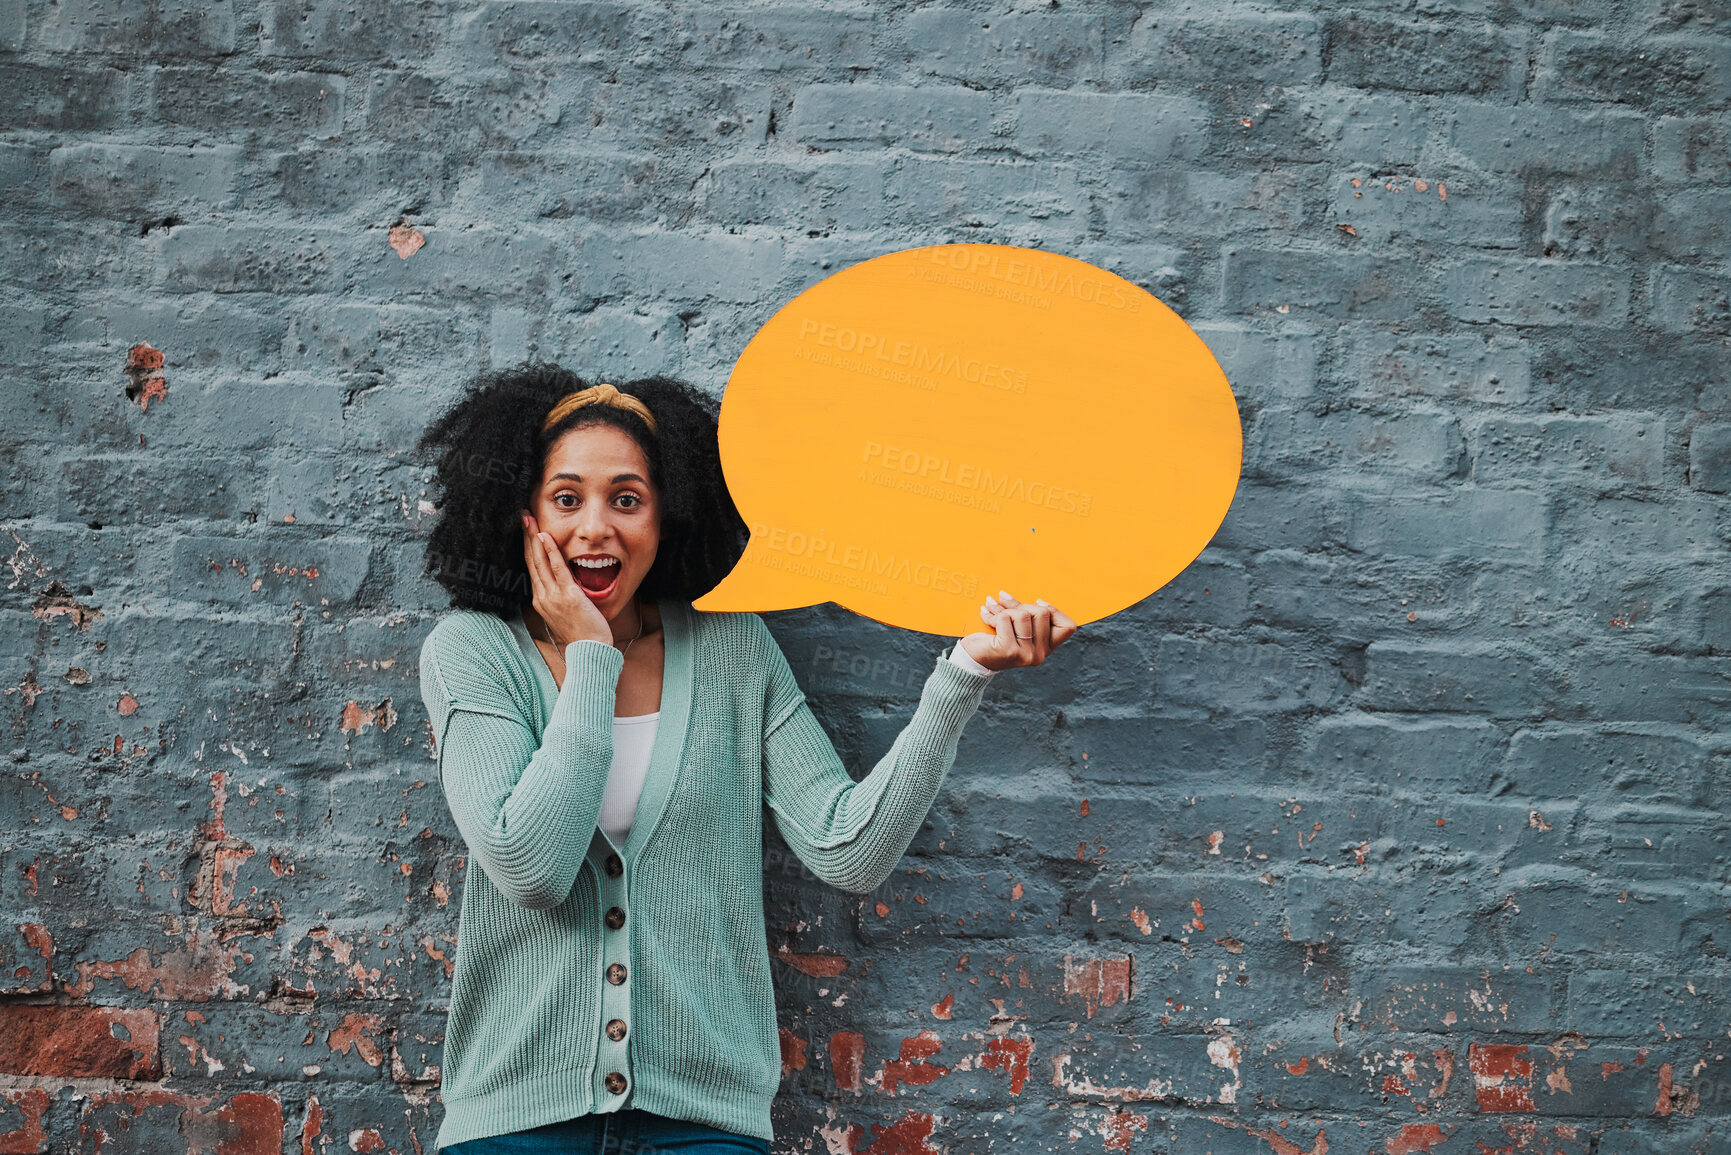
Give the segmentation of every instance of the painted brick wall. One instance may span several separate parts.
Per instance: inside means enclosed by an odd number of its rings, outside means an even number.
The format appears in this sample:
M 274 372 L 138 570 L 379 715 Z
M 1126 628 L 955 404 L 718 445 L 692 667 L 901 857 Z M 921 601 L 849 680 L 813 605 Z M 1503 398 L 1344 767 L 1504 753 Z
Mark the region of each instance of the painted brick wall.
M 4 351 L 0 684 L 0 1152 L 430 1152 L 464 850 L 437 789 L 414 661 L 443 600 L 418 573 L 432 495 L 409 447 L 431 413 L 475 370 L 538 355 L 613 377 L 667 370 L 718 391 L 744 342 L 792 294 L 856 260 L 925 243 L 986 240 L 1052 249 L 1120 271 L 1177 308 L 1220 354 L 1246 418 L 1245 479 L 1217 542 L 1169 589 L 1083 634 L 1047 667 L 995 683 L 906 870 L 864 901 L 823 888 L 772 848 L 765 877 L 787 1067 L 777 1152 L 1618 1153 L 1731 1150 L 1731 926 L 1727 922 L 1731 675 L 1731 30 L 1722 0 L 1368 0 L 1361 4 L 772 5 L 359 0 L 0 0 L 0 346 Z M 844 755 L 869 765 L 907 716 L 938 643 L 818 608 L 770 620 Z

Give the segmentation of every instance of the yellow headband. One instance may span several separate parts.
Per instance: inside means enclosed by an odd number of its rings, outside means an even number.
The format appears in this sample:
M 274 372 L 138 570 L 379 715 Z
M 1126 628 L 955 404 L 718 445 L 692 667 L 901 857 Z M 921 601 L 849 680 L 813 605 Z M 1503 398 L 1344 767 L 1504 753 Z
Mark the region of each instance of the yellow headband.
M 541 433 L 545 434 L 553 426 L 576 409 L 593 404 L 605 405 L 631 412 L 642 418 L 652 434 L 657 434 L 657 424 L 648 407 L 634 396 L 621 392 L 612 384 L 602 383 L 597 385 L 565 395 L 550 409 L 541 426 Z

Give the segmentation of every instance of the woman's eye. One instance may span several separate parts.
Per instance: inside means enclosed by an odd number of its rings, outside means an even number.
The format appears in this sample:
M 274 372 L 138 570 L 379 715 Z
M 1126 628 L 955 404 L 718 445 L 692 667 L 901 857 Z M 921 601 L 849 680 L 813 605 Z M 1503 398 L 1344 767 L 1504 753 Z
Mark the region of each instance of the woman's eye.
M 637 495 L 630 493 L 620 494 L 619 500 L 624 503 L 626 508 L 632 508 L 642 503 Z
M 553 499 L 554 503 L 561 508 L 570 509 L 577 502 L 575 495 L 567 493 L 563 493 L 556 495 Z M 573 505 L 560 504 L 569 497 Z

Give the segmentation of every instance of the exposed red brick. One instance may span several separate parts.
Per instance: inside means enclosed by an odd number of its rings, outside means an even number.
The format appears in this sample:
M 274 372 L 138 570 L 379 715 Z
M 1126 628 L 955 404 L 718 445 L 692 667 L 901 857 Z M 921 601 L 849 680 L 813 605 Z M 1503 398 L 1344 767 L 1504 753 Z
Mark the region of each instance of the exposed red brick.
M 977 1062 L 981 1069 L 1004 1069 L 1010 1073 L 1012 1094 L 1019 1094 L 1027 1078 L 1029 1062 L 1034 1043 L 1032 1038 L 1013 1039 L 1001 1036 L 990 1039 L 984 1052 Z
M 163 353 L 145 343 L 139 343 L 130 349 L 124 371 L 132 383 L 126 389 L 128 399 L 140 403 L 142 411 L 147 412 L 149 401 L 163 398 L 166 394 L 166 384 L 163 371 L 165 362 Z
M 864 1036 L 858 1033 L 843 1031 L 832 1035 L 829 1042 L 829 1053 L 832 1072 L 838 1089 L 858 1093 L 863 1089 L 861 1076 L 864 1045 Z
M 779 1028 L 779 1034 L 782 1078 L 786 1078 L 792 1071 L 805 1069 L 807 1062 L 806 1053 L 807 1041 L 785 1028 Z
M 280 1101 L 275 1094 L 243 1092 L 237 1094 L 215 1113 L 220 1130 L 215 1155 L 279 1155 L 283 1144 L 284 1120 Z
M 1528 1057 L 1528 1048 L 1522 1045 L 1469 1044 L 1469 1068 L 1473 1076 L 1475 1094 L 1479 1112 L 1529 1112 L 1535 1110 L 1531 1092 L 1533 1064 Z
M 30 965 L 17 965 L 8 977 L 14 981 L 0 987 L 0 991 L 15 993 L 45 992 L 52 989 L 50 960 L 54 950 L 52 937 L 46 926 L 36 923 L 16 924 L 28 948 L 37 952 L 44 961 L 39 968 Z M 41 974 L 40 980 L 34 983 L 29 982 L 38 968 Z
M 1210 1115 L 1209 1121 L 1225 1127 L 1244 1130 L 1245 1134 L 1269 1143 L 1274 1155 L 1327 1155 L 1329 1148 L 1325 1130 L 1319 1130 L 1309 1149 L 1303 1148 L 1272 1130 L 1256 1130 L 1246 1127 L 1237 1121 L 1224 1116 Z
M 317 1096 L 313 1095 L 308 1098 L 301 1131 L 301 1155 L 320 1155 L 319 1149 L 315 1147 L 314 1140 L 321 1136 L 323 1121 L 323 1111 Z
M 941 1038 L 933 1031 L 923 1030 L 916 1036 L 902 1040 L 898 1059 L 886 1061 L 880 1074 L 882 1090 L 887 1094 L 894 1094 L 898 1085 L 904 1083 L 914 1086 L 924 1086 L 949 1073 L 949 1068 L 925 1062 L 942 1048 Z
M 840 975 L 849 965 L 849 959 L 839 955 L 810 953 L 804 954 L 795 953 L 782 946 L 777 951 L 773 957 L 796 970 L 813 977 L 830 978 Z
M 1087 1016 L 1091 1018 L 1098 1008 L 1112 1006 L 1121 1001 L 1128 1002 L 1133 996 L 1133 957 L 1128 955 L 1122 958 L 1093 959 L 1078 963 L 1068 954 L 1064 958 L 1064 995 L 1079 996 L 1084 1002 Z
M 382 1016 L 360 1013 L 350 1013 L 345 1015 L 341 1023 L 327 1034 L 327 1044 L 332 1051 L 348 1054 L 352 1047 L 367 1064 L 376 1067 L 383 1061 L 383 1053 L 377 1042 L 372 1036 L 383 1028 Z
M 947 994 L 942 1000 L 931 1007 L 931 1012 L 935 1018 L 942 1020 L 951 1020 L 954 1001 L 954 994 Z
M 226 946 L 221 935 L 211 930 L 202 930 L 194 919 L 185 932 L 186 950 L 165 953 L 153 961 L 149 950 L 141 946 L 122 960 L 79 962 L 75 968 L 81 978 L 73 989 L 75 994 L 89 994 L 98 978 L 114 978 L 154 999 L 205 1001 L 218 997 L 229 998 L 246 993 L 247 988 L 230 979 L 238 959 L 251 957 L 238 948 Z
M 388 1145 L 376 1129 L 365 1128 L 351 1131 L 348 1136 L 349 1150 L 365 1154 L 385 1150 Z
M 932 1114 L 909 1113 L 887 1128 L 872 1123 L 873 1142 L 862 1150 L 854 1146 L 855 1155 L 941 1155 L 940 1149 L 927 1143 L 932 1133 L 934 1120 Z
M 1416 1152 L 1429 1153 L 1446 1138 L 1438 1124 L 1409 1124 L 1402 1127 L 1400 1133 L 1387 1139 L 1384 1144 L 1387 1155 L 1411 1155 Z
M 154 1010 L 82 1006 L 0 1005 L 0 1072 L 21 1075 L 65 1077 L 105 1077 L 125 1079 L 156 1079 L 161 1073 L 159 1046 L 160 1022 Z
M 1126 1112 L 1113 1112 L 1101 1119 L 1097 1132 L 1104 1138 L 1103 1146 L 1106 1151 L 1129 1151 L 1133 1134 L 1139 1131 L 1144 1133 L 1147 1129 L 1147 1117 Z
M 425 236 L 421 231 L 403 222 L 390 227 L 388 234 L 389 244 L 402 260 L 407 260 L 425 244 Z
M 1657 1096 L 1654 1113 L 1663 1116 L 1669 1115 L 1672 1110 L 1672 1067 L 1670 1063 L 1663 1063 L 1659 1070 Z
M 213 1155 L 280 1155 L 285 1130 L 280 1100 L 274 1093 L 240 1092 L 211 1111 L 214 1097 L 162 1090 L 143 1090 L 92 1094 L 83 1111 L 87 1121 L 97 1109 L 110 1104 L 130 1108 L 130 1116 L 121 1115 L 116 1120 L 123 1129 L 149 1109 L 166 1107 L 178 1113 L 180 1134 L 189 1152 Z M 99 1153 L 108 1133 L 89 1121 L 80 1130 L 87 1134 L 94 1131 L 95 1148 Z
M 35 1155 L 46 1148 L 47 1140 L 42 1121 L 51 1101 L 47 1091 L 30 1088 L 19 1090 L 7 1090 L 0 1097 L 5 1101 L 0 1106 L 0 1126 L 10 1125 L 14 1111 L 21 1116 L 21 1125 L 0 1133 L 0 1155 Z

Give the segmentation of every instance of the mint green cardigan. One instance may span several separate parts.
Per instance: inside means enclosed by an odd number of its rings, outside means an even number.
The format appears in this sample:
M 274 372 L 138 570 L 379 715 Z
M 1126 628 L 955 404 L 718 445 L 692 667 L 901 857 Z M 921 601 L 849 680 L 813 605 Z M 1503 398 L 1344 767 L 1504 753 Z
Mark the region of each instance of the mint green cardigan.
M 781 1064 L 762 899 L 763 807 L 767 804 L 785 841 L 815 874 L 836 886 L 862 894 L 884 883 L 924 820 L 989 679 L 939 657 L 908 725 L 863 781 L 853 781 L 809 708 L 778 645 L 755 613 L 702 613 L 681 602 L 662 601 L 665 663 L 657 734 L 636 815 L 624 847 L 616 849 L 596 825 L 610 761 L 620 650 L 596 641 L 568 644 L 564 688 L 558 687 L 520 619 L 458 609 L 441 618 L 420 647 L 420 684 L 432 725 L 443 792 L 469 851 L 442 1064 L 443 1119 L 438 1146 L 629 1107 L 768 1139 Z

